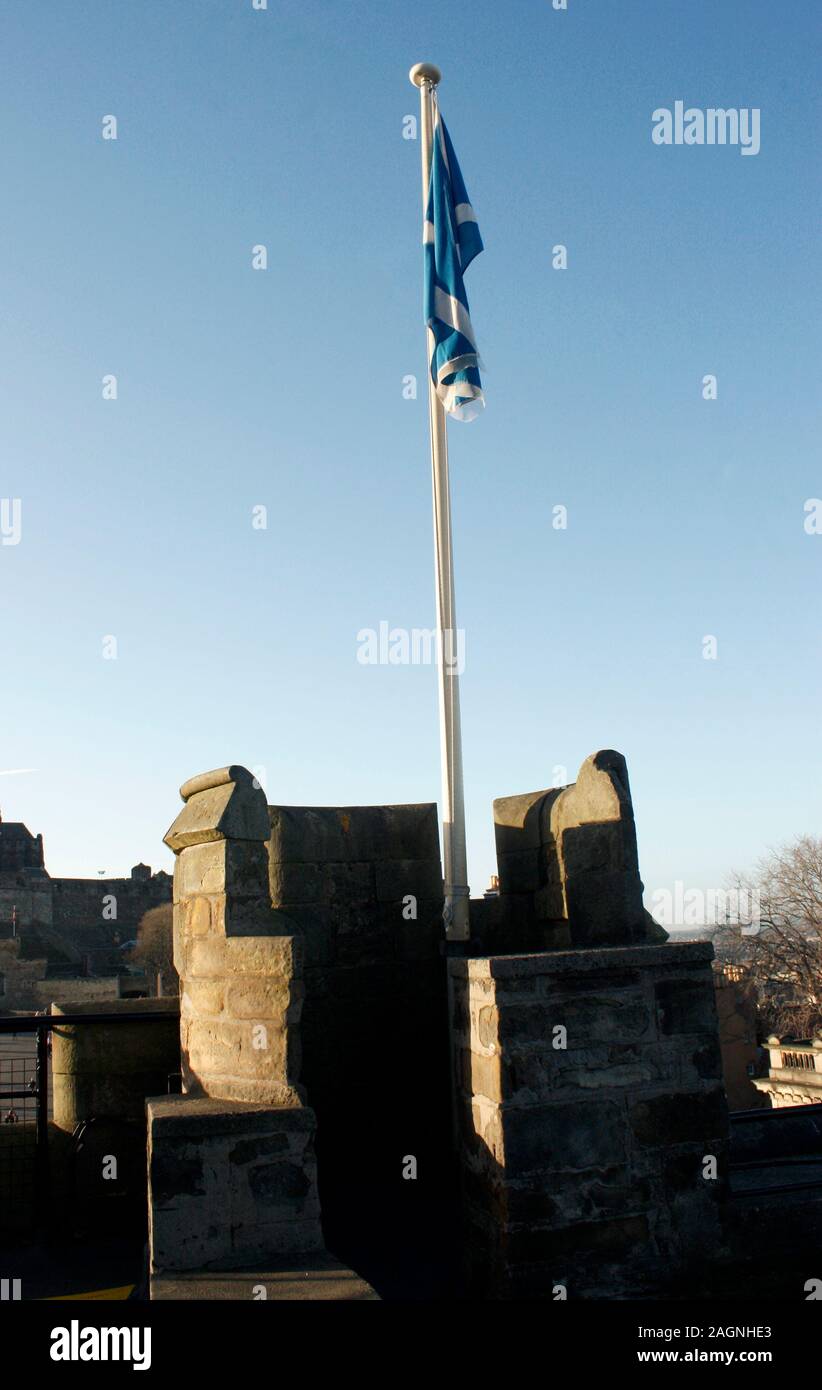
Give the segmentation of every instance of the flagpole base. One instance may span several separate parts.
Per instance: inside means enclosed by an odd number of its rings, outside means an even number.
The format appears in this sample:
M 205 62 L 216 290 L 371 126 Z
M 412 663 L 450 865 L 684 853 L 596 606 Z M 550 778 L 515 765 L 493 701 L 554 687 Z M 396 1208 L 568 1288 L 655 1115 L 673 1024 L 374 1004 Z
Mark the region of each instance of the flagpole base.
M 470 940 L 470 889 L 463 885 L 446 885 L 443 915 L 446 942 L 464 942 Z

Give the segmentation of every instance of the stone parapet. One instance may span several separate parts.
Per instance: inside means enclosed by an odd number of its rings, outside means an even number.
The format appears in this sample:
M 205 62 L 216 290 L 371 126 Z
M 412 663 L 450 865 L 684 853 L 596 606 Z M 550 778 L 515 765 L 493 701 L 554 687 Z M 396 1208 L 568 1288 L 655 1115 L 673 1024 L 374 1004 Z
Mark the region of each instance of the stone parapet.
M 582 948 L 666 940 L 666 934 L 644 909 L 633 807 L 625 758 L 614 750 L 603 749 L 585 759 L 574 784 L 498 799 L 493 803 L 501 901 L 507 909 L 508 950 Z
M 562 1284 L 570 1297 L 635 1297 L 692 1268 L 703 1252 L 720 1244 L 719 1211 L 726 1180 L 727 1119 L 708 944 L 631 946 L 449 961 L 462 1170 L 471 1279 L 476 1290 L 489 1297 L 552 1297 L 552 1288 Z
M 151 1196 L 149 1235 L 152 1273 L 226 1267 L 255 1260 L 323 1249 L 313 1143 L 315 1124 L 313 1112 L 307 1108 L 257 1106 L 207 1099 L 170 1097 L 147 1102 L 149 1134 L 148 1163 Z
M 169 998 L 111 1001 L 105 1011 L 136 1020 L 133 1025 L 122 1023 L 61 1024 L 61 1015 L 93 1015 L 101 1011 L 100 1004 L 75 999 L 52 1004 L 51 1063 L 54 1125 L 70 1134 L 85 1120 L 144 1120 L 145 1096 L 168 1090 L 169 1077 L 179 1070 L 179 1001 Z M 168 1021 L 140 1024 L 140 1017 L 147 1013 L 168 1014 Z
M 314 1149 L 315 1118 L 300 1085 L 300 1017 L 303 1003 L 302 944 L 292 920 L 271 906 L 269 886 L 268 809 L 261 787 L 244 767 L 230 766 L 189 779 L 180 790 L 185 805 L 164 839 L 176 855 L 174 878 L 174 961 L 180 977 L 180 1031 L 184 1096 L 148 1101 L 150 1257 L 153 1272 L 224 1268 L 323 1248 Z
M 272 909 L 269 892 L 268 811 L 263 791 L 245 768 L 231 766 L 190 779 L 180 790 L 186 804 L 164 839 L 177 855 L 174 874 L 174 958 L 181 982 L 181 1038 L 184 1093 L 279 1106 L 301 1104 L 299 1025 L 303 997 L 302 948 L 291 919 Z

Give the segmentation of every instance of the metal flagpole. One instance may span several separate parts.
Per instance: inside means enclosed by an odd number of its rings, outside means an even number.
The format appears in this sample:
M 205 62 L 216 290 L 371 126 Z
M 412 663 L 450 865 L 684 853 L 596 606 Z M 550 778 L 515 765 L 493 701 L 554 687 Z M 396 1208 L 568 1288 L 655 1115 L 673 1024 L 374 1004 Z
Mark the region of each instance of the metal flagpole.
M 459 693 L 458 650 L 453 573 L 450 492 L 445 410 L 436 393 L 429 368 L 427 373 L 432 473 L 435 551 L 442 786 L 446 940 L 467 941 L 470 936 Z M 427 210 L 433 141 L 434 90 L 442 78 L 436 65 L 421 63 L 410 69 L 410 80 L 420 90 L 422 186 L 423 218 Z

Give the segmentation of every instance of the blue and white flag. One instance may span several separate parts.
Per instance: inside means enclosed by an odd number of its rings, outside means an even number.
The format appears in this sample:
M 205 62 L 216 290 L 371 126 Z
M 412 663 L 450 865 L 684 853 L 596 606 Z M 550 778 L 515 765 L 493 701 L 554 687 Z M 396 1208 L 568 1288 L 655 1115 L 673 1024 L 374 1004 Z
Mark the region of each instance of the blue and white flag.
M 472 420 L 484 406 L 479 357 L 470 318 L 463 276 L 469 264 L 484 247 L 449 135 L 435 102 L 431 177 L 423 237 L 425 258 L 425 308 L 432 382 L 445 411 L 461 420 Z

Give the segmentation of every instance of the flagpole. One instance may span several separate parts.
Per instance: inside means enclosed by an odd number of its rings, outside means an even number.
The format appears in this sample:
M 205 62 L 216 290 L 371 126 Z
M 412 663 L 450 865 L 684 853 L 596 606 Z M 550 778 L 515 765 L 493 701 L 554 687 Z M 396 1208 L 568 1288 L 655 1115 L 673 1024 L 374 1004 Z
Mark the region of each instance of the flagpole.
M 443 818 L 443 847 L 445 890 L 444 916 L 447 941 L 467 941 L 470 936 L 458 667 L 458 650 L 453 573 L 450 491 L 445 410 L 436 393 L 429 368 L 427 375 L 433 497 L 436 591 Z M 423 218 L 427 210 L 433 142 L 434 90 L 441 79 L 440 70 L 433 64 L 419 63 L 412 68 L 408 77 L 420 92 L 420 120 Z

